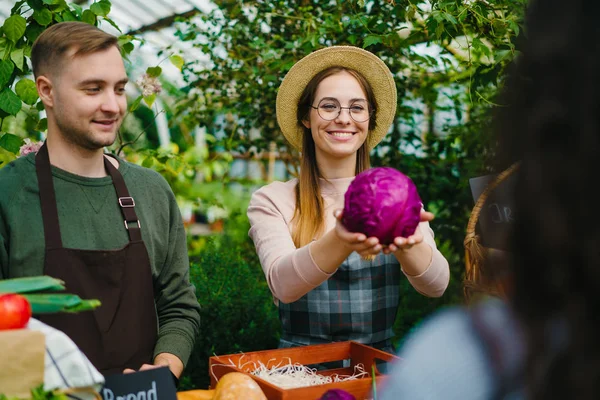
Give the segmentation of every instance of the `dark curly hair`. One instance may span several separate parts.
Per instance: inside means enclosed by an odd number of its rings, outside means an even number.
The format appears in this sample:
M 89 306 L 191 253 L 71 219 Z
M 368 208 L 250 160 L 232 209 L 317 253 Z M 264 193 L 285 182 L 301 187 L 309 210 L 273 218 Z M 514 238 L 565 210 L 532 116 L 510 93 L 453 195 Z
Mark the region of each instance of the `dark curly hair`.
M 595 186 L 600 176 L 600 27 L 597 19 L 600 3 L 596 0 L 533 0 L 528 7 L 524 41 L 512 71 L 507 79 L 503 102 L 508 106 L 499 112 L 497 123 L 498 163 L 502 168 L 520 160 L 515 198 L 516 220 L 510 240 L 511 262 L 514 284 L 511 300 L 514 309 L 524 328 L 528 350 L 525 378 L 528 397 L 535 399 L 600 399 L 600 213 L 595 212 Z

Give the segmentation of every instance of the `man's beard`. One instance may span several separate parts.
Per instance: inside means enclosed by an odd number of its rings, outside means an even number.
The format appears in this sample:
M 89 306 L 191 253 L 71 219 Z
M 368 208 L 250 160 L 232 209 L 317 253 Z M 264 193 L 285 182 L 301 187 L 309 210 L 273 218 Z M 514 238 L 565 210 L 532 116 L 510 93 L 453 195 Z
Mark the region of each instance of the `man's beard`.
M 103 148 L 111 145 L 115 142 L 117 133 L 119 126 L 112 136 L 112 139 L 109 132 L 104 132 L 101 137 L 96 138 L 93 132 L 89 130 L 82 129 L 67 122 L 65 123 L 61 118 L 57 118 L 56 123 L 64 139 L 64 140 L 81 148 L 92 151 L 96 151 Z

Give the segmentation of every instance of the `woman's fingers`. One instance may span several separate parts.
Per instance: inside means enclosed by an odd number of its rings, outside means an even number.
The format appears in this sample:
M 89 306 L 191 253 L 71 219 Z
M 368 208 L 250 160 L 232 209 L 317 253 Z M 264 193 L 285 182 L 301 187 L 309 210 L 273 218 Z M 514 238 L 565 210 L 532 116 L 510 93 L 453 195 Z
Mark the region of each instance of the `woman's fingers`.
M 420 217 L 420 221 L 423 222 L 428 222 L 434 219 L 435 217 L 433 213 L 422 210 L 421 209 Z

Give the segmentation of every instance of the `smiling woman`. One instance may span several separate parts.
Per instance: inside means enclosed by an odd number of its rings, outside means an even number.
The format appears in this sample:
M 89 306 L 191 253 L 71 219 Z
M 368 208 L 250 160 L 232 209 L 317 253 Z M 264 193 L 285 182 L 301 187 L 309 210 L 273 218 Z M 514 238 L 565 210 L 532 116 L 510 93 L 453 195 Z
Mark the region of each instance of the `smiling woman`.
M 282 83 L 277 96 L 277 119 L 283 133 L 292 146 L 302 151 L 300 177 L 287 182 L 273 182 L 254 193 L 247 211 L 251 226 L 249 233 L 255 244 L 266 278 L 279 310 L 283 330 L 279 347 L 286 347 L 349 340 L 354 340 L 391 352 L 392 330 L 400 298 L 400 282 L 403 272 L 415 289 L 428 296 L 441 296 L 447 286 L 449 276 L 448 263 L 437 249 L 428 222 L 434 216 L 423 211 L 415 234 L 384 247 L 377 238 L 347 231 L 340 222 L 345 192 L 356 175 L 370 167 L 369 152 L 386 134 L 395 117 L 396 103 L 396 90 L 393 76 L 385 64 L 373 54 L 355 47 L 340 46 L 319 50 L 305 57 L 292 67 Z

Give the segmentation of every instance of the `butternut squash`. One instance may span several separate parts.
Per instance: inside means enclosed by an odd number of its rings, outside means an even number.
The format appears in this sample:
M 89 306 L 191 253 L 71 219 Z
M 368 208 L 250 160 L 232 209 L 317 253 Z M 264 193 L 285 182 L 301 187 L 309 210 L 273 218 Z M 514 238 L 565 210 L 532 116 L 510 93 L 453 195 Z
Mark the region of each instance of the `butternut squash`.
M 248 400 L 268 400 L 258 384 L 249 375 L 238 372 L 230 372 L 221 377 L 215 389 L 215 394 L 212 400 L 237 400 L 241 399 Z
M 267 400 L 267 399 L 260 387 L 249 375 L 238 372 L 231 372 L 222 376 L 214 390 L 194 390 L 179 392 L 177 394 L 177 400 Z
M 177 392 L 177 400 L 212 400 L 215 392 L 215 390 L 188 390 L 190 391 Z

